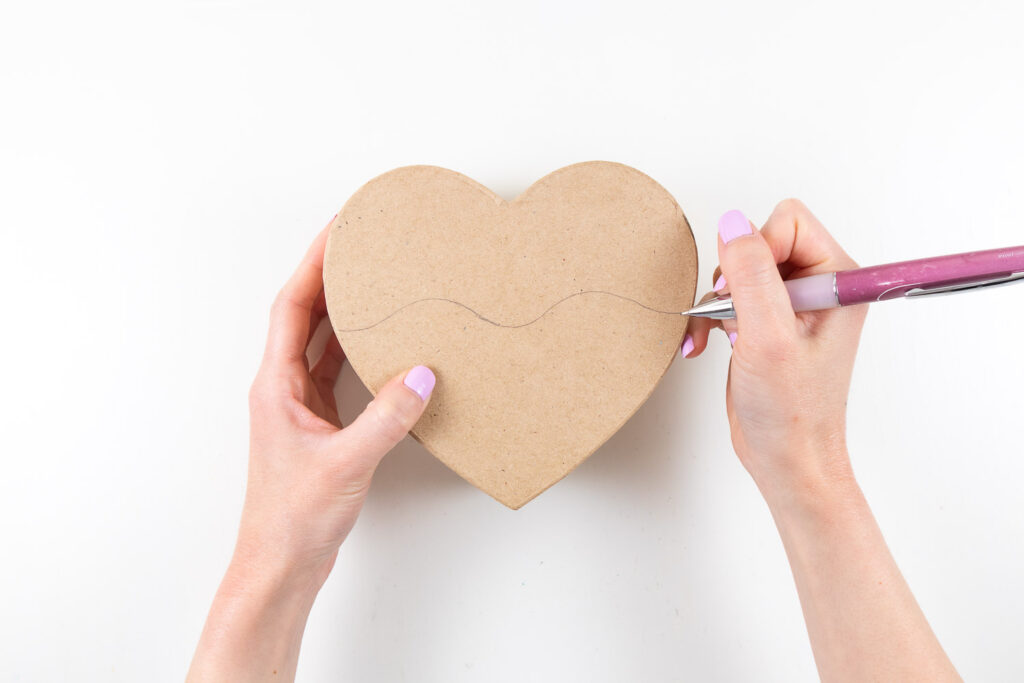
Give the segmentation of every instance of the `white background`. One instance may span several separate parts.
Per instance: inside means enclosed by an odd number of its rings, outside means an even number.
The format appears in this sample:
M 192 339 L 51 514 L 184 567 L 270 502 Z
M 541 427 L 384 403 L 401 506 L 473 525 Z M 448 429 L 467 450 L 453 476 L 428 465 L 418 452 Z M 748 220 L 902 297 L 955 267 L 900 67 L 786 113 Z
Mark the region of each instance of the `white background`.
M 784 196 L 800 196 L 862 264 L 1024 243 L 1020 209 L 1024 188 L 1024 17 L 1016 2 L 717 3 L 467 2 L 450 3 L 23 3 L 0 14 L 0 286 L 4 320 L 0 344 L 0 669 L 5 680 L 173 681 L 183 677 L 233 542 L 244 488 L 247 451 L 246 392 L 259 360 L 270 301 L 315 234 L 363 181 L 400 164 L 429 163 L 460 170 L 510 198 L 554 168 L 591 158 L 626 162 L 653 176 L 677 197 L 694 228 L 702 259 L 701 292 L 711 283 L 717 216 L 734 207 L 760 222 Z M 723 402 L 729 347 L 720 333 L 700 360 L 676 363 L 639 414 L 576 472 L 516 513 L 460 480 L 410 439 L 383 462 L 362 515 L 310 617 L 298 674 L 307 681 L 796 681 L 816 676 L 788 566 L 767 509 L 730 448 Z M 856 471 L 903 572 L 954 662 L 969 680 L 1024 679 L 1024 520 L 1021 406 L 1024 288 L 876 306 L 869 315 L 849 405 L 850 443 Z M 349 420 L 370 396 L 348 369 L 337 387 Z

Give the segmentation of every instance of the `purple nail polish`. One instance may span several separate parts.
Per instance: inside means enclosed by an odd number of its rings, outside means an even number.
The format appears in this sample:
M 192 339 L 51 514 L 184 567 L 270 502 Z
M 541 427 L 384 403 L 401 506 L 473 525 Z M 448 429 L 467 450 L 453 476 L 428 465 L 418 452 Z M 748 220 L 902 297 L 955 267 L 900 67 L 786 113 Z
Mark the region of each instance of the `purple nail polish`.
M 688 356 L 694 349 L 694 342 L 691 335 L 687 334 L 684 339 L 681 349 L 681 354 L 684 358 Z
M 731 346 L 734 346 L 737 338 L 737 332 L 732 332 L 728 334 L 729 341 Z
M 414 366 L 407 374 L 404 380 L 404 384 L 420 396 L 423 401 L 428 399 L 435 385 L 436 379 L 432 371 L 427 366 Z
M 720 275 L 713 285 L 713 290 L 717 292 L 722 290 L 726 285 L 726 281 L 724 275 Z
M 740 236 L 753 234 L 750 223 L 743 213 L 737 210 L 731 210 L 722 215 L 718 223 L 719 234 L 724 244 Z

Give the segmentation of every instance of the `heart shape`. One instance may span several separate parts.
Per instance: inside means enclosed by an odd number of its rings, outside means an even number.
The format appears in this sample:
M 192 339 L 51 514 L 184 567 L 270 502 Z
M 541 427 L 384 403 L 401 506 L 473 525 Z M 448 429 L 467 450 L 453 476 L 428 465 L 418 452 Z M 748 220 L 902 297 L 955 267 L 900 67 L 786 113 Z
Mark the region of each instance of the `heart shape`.
M 357 375 L 374 394 L 393 376 L 418 363 L 431 367 L 437 378 L 435 390 L 412 435 L 454 472 L 507 506 L 517 509 L 569 473 L 615 433 L 649 396 L 679 350 L 687 319 L 677 313 L 691 307 L 696 289 L 697 253 L 690 227 L 674 198 L 651 178 L 628 166 L 607 162 L 587 162 L 562 168 L 542 178 L 510 203 L 464 175 L 434 166 L 401 167 L 371 180 L 350 198 L 331 226 L 324 267 L 325 294 L 331 323 Z

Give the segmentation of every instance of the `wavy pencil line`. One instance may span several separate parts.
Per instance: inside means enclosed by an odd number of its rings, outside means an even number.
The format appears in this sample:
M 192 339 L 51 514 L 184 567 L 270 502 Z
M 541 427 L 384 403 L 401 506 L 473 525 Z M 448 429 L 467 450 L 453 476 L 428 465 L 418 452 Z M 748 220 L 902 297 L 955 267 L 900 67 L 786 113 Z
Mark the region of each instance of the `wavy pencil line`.
M 588 294 L 602 294 L 633 303 L 651 312 L 669 315 L 682 315 L 683 311 L 668 311 L 655 308 L 629 297 L 602 290 L 585 290 L 568 295 L 555 302 L 535 318 L 527 322 L 519 324 L 504 324 L 488 318 L 479 312 L 463 303 L 451 299 L 439 297 L 428 297 L 407 303 L 380 320 L 364 327 L 350 328 L 336 328 L 336 332 L 359 332 L 371 329 L 385 322 L 407 308 L 424 302 L 437 301 L 451 303 L 468 311 L 480 320 L 496 327 L 511 329 L 517 329 L 534 324 L 543 318 L 555 308 L 569 299 Z

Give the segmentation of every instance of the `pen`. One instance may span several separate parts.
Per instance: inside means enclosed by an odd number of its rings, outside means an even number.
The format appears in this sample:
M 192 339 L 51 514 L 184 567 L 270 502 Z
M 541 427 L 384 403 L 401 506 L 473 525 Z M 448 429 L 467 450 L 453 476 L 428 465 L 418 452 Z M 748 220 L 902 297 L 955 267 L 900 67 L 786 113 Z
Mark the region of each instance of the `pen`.
M 784 281 L 795 312 L 811 311 L 894 299 L 953 293 L 1024 281 L 1024 245 L 997 249 L 934 257 L 843 271 L 825 273 Z M 722 295 L 689 309 L 682 315 L 722 319 L 736 318 L 731 296 Z

